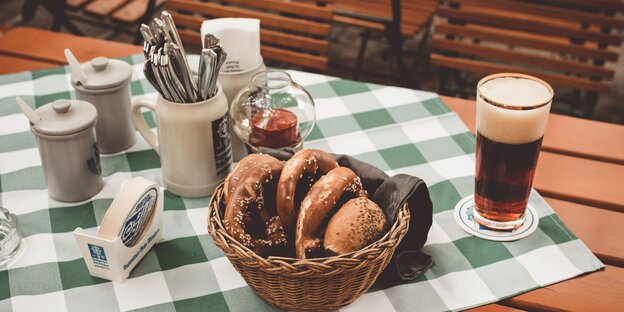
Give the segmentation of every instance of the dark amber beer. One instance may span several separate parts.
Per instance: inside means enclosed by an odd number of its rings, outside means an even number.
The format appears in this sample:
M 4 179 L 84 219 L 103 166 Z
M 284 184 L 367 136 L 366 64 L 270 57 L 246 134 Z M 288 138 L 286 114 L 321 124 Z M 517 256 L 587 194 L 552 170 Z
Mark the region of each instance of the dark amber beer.
M 522 225 L 531 189 L 536 166 L 553 95 L 552 88 L 545 82 L 534 77 L 520 74 L 505 73 L 488 76 L 481 80 L 477 87 L 477 134 L 475 188 L 475 220 L 483 226 L 494 229 L 507 230 L 516 228 Z

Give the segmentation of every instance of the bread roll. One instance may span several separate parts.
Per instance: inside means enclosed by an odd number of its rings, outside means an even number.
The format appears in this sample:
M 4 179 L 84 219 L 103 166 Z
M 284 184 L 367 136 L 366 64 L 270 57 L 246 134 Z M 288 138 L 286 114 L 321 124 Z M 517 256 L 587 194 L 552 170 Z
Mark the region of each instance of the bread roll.
M 340 255 L 359 250 L 372 243 L 378 239 L 382 234 L 384 230 L 386 222 L 385 216 L 382 210 L 377 204 L 365 197 L 360 197 L 347 201 L 333 216 L 329 222 L 325 233 L 323 246 L 327 255 Z

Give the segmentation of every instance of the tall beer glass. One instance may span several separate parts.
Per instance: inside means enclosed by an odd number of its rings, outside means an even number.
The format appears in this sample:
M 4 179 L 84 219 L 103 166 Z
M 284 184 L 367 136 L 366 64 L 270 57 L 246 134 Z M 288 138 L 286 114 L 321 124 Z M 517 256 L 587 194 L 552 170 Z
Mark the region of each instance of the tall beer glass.
M 502 73 L 484 77 L 477 86 L 476 126 L 477 130 L 475 194 L 475 220 L 481 225 L 491 229 L 508 230 L 520 227 L 524 222 L 524 217 L 542 141 L 554 93 L 550 85 L 540 79 L 527 75 L 512 73 Z

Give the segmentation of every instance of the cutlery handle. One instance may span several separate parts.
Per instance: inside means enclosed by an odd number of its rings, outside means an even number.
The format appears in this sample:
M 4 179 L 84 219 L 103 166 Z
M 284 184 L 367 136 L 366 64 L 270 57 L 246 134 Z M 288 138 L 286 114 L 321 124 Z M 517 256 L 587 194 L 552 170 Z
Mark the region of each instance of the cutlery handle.
M 166 28 L 167 32 L 168 31 L 173 43 L 174 43 L 180 47 L 180 50 L 183 55 L 185 55 L 185 51 L 178 31 L 176 26 L 170 13 L 164 10 L 161 14 L 161 19 Z

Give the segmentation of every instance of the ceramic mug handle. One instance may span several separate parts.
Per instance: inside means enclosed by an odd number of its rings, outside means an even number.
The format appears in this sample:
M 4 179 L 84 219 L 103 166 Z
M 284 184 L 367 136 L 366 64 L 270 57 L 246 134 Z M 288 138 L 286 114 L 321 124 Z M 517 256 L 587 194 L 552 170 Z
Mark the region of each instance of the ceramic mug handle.
M 140 99 L 132 103 L 131 114 L 132 120 L 136 128 L 139 132 L 145 139 L 150 146 L 159 154 L 159 148 L 157 136 L 153 133 L 144 118 L 141 112 L 140 108 L 144 107 L 153 111 L 156 112 L 156 103 L 152 101 L 144 99 Z

